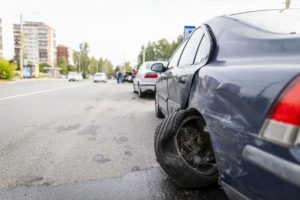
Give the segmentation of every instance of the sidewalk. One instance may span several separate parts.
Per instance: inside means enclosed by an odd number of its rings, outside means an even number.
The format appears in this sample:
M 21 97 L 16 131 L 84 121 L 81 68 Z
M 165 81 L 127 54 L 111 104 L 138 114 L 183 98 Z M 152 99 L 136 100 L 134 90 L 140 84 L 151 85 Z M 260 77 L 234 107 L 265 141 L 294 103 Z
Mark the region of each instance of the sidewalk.
M 32 78 L 28 79 L 23 79 L 7 80 L 0 79 L 0 85 L 5 84 L 13 84 L 23 82 L 32 82 L 47 81 L 56 81 L 65 80 L 67 79 L 59 78 Z

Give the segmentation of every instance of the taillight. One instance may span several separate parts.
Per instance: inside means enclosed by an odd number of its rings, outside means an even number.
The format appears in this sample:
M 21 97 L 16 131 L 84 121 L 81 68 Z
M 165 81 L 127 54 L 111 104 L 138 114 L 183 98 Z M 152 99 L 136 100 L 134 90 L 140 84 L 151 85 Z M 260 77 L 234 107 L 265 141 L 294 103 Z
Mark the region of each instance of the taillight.
M 300 124 L 300 77 L 297 77 L 283 92 L 275 104 L 274 104 L 261 132 L 261 136 L 265 138 L 273 141 L 280 144 L 292 146 L 296 145 L 296 146 L 300 145 L 300 128 L 299 130 Z
M 144 78 L 158 78 L 158 74 L 154 72 L 149 72 L 145 74 Z

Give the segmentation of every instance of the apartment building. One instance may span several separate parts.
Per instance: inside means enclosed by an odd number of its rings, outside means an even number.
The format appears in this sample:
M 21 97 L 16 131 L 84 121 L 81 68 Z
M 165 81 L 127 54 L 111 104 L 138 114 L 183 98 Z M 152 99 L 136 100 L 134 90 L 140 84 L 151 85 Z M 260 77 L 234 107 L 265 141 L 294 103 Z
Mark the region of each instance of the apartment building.
M 0 58 L 3 57 L 3 44 L 2 29 L 2 21 L 0 17 Z
M 23 22 L 23 38 L 24 60 L 27 61 L 31 64 L 36 64 L 47 63 L 54 68 L 56 65 L 56 33 L 54 29 L 47 25 L 41 22 Z M 20 31 L 20 24 L 14 24 L 14 30 L 15 52 L 15 60 L 19 59 L 20 53 L 20 46 L 21 42 Z
M 70 48 L 64 45 L 58 45 L 57 48 L 56 53 L 57 51 L 57 63 L 63 58 L 65 58 L 68 64 L 73 65 L 74 65 L 73 58 L 72 59 L 72 54 L 73 50 Z

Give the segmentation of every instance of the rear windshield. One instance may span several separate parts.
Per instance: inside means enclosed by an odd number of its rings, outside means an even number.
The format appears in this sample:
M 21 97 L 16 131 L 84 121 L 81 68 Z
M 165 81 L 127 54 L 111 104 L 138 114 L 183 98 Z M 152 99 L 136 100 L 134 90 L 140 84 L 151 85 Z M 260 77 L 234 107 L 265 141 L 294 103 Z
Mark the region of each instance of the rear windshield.
M 286 34 L 300 34 L 300 9 L 290 9 L 288 10 L 273 10 L 263 11 L 251 12 L 239 14 L 231 15 L 231 17 L 241 21 L 243 21 L 251 25 L 265 30 L 271 32 Z

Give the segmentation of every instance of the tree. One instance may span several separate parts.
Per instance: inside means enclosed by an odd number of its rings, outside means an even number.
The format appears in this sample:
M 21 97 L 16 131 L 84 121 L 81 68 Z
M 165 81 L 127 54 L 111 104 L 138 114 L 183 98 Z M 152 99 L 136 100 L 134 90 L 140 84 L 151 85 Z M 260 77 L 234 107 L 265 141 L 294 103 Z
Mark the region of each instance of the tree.
M 79 52 L 74 50 L 72 54 L 74 65 L 76 71 L 79 72 L 80 72 L 80 53 Z
M 179 35 L 176 40 L 171 42 L 165 39 L 161 39 L 156 42 L 149 42 L 148 41 L 147 46 L 142 45 L 141 50 L 138 56 L 138 66 L 140 66 L 142 64 L 143 60 L 143 52 L 145 47 L 145 52 L 146 56 L 145 60 L 148 61 L 155 61 L 162 60 L 166 61 L 169 60 L 173 53 L 181 43 L 183 40 L 183 36 Z
M 90 59 L 88 55 L 89 51 L 89 47 L 88 43 L 84 42 L 85 43 L 81 43 L 79 47 L 80 49 L 80 56 L 79 58 L 80 62 L 79 60 L 80 66 L 80 71 L 82 72 L 83 78 L 86 78 L 87 77 L 88 69 L 90 63 Z
M 103 58 L 100 58 L 98 62 L 98 71 L 100 72 L 104 72 L 104 67 L 105 63 Z
M 97 72 L 105 72 L 109 78 L 110 78 L 115 75 L 114 69 L 113 68 L 113 64 L 109 60 L 105 58 L 101 58 L 101 56 L 99 60 L 93 57 L 89 58 L 89 47 L 88 43 L 84 42 L 86 43 L 81 43 L 79 46 L 80 50 L 78 51 L 73 51 L 73 55 L 72 53 L 74 63 L 74 67 L 77 68 L 77 71 L 82 73 L 83 77 L 86 78 L 87 74 L 93 74 Z M 71 66 L 68 67 L 69 71 Z
M 131 67 L 130 62 L 125 62 L 124 66 L 125 72 L 131 72 L 132 70 L 132 65 Z
M 104 58 L 100 58 L 98 62 L 99 72 L 105 72 L 109 78 L 113 77 L 115 74 L 113 67 L 113 64 L 108 59 Z
M 116 72 L 114 73 L 121 71 L 121 67 L 118 65 L 117 65 L 114 71 Z
M 61 73 L 64 75 L 67 75 L 68 71 L 68 65 L 67 61 L 65 57 L 63 57 L 58 61 L 58 65 L 61 69 Z
M 77 68 L 73 65 L 68 64 L 68 71 L 78 71 L 76 70 Z
M 14 78 L 14 71 L 16 70 L 16 66 L 12 63 L 9 62 L 9 61 L 2 59 L 0 59 L 0 79 L 10 79 Z
M 47 63 L 43 63 L 39 64 L 39 72 L 45 72 L 45 68 L 49 68 L 51 66 Z
M 112 63 L 111 65 L 108 65 L 107 70 L 107 74 L 109 78 L 111 78 L 115 76 L 115 72 L 114 71 Z
M 96 74 L 94 73 L 98 72 L 98 62 L 96 58 L 92 57 L 90 60 L 88 71 L 90 74 Z

